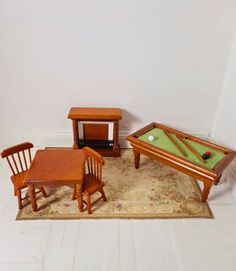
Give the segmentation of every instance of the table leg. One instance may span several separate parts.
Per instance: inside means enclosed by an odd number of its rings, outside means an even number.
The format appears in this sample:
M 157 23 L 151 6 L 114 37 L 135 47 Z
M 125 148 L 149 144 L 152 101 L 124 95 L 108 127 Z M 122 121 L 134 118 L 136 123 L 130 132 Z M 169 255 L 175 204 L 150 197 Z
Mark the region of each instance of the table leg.
M 220 181 L 222 175 L 220 175 L 214 182 L 215 186 L 216 184 L 217 186 Z
M 73 189 L 72 200 L 75 200 L 77 196 L 76 187 L 76 185 L 74 185 Z
M 22 203 L 21 191 L 19 189 L 15 191 L 17 192 L 16 193 L 18 200 L 18 205 L 19 209 L 22 209 L 23 208 Z
M 202 201 L 205 202 L 207 201 L 208 197 L 211 187 L 211 185 L 204 183 L 204 188 L 202 192 Z
M 32 209 L 35 213 L 37 211 L 37 207 L 36 198 L 35 189 L 34 185 L 30 184 L 29 186 L 28 184 L 28 189 L 30 198 L 31 200 Z
M 134 155 L 134 164 L 136 169 L 140 168 L 139 167 L 140 157 L 140 152 L 136 150 L 133 149 Z
M 83 213 L 83 201 L 82 190 L 80 185 L 76 185 L 77 195 L 78 203 L 78 207 L 81 213 L 82 211 Z
M 113 124 L 113 136 L 114 144 L 113 149 L 118 149 L 118 137 L 119 123 L 118 121 L 114 121 Z

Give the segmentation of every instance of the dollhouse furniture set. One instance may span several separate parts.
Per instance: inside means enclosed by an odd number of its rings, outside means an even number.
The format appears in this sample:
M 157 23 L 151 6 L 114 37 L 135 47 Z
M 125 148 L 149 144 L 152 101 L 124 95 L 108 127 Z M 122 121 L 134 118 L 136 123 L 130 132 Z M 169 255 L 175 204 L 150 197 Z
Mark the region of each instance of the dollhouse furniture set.
M 78 203 L 78 208 L 82 212 L 86 203 L 88 213 L 92 214 L 92 207 L 91 196 L 98 191 L 101 195 L 94 203 L 101 199 L 107 201 L 103 188 L 104 184 L 102 180 L 102 167 L 104 163 L 103 156 L 120 157 L 120 148 L 118 141 L 119 120 L 123 117 L 120 108 L 92 108 L 72 107 L 67 117 L 72 120 L 73 134 L 73 144 L 72 148 L 60 149 L 48 149 L 38 150 L 33 160 L 31 158 L 30 149 L 34 146 L 30 143 L 24 143 L 6 149 L 1 152 L 1 157 L 6 159 L 13 174 L 11 177 L 14 187 L 14 193 L 18 198 L 18 205 L 20 210 L 23 207 L 22 202 L 21 190 L 28 187 L 28 193 L 30 198 L 33 211 L 38 211 L 35 191 L 37 187 L 44 197 L 48 197 L 43 186 L 50 185 L 67 185 L 73 187 L 72 200 L 77 199 Z M 236 157 L 236 152 L 227 148 L 217 145 L 163 125 L 156 123 L 152 123 L 128 136 L 127 139 L 131 144 L 134 154 L 134 164 L 136 169 L 139 169 L 140 158 L 140 154 L 145 155 L 166 165 L 174 168 L 203 182 L 204 186 L 202 193 L 202 201 L 206 201 L 212 186 L 218 184 L 224 171 L 230 163 Z M 29 153 L 28 166 L 26 156 L 26 152 Z

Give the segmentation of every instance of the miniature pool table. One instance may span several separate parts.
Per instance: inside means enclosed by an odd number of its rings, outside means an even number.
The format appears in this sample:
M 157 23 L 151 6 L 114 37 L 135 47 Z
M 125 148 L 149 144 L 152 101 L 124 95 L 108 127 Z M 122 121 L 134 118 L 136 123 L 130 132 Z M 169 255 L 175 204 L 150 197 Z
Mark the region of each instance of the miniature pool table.
M 135 132 L 127 137 L 127 140 L 130 141 L 132 148 L 133 146 L 135 168 L 139 169 L 140 155 L 141 153 L 166 165 L 174 168 L 205 183 L 202 193 L 202 201 L 206 202 L 211 188 L 213 184 L 217 185 L 219 183 L 222 173 L 230 163 L 236 157 L 236 152 L 227 148 L 217 145 L 182 132 L 157 123 L 152 123 Z M 205 152 L 210 152 L 211 156 L 207 159 L 203 159 L 202 156 Z

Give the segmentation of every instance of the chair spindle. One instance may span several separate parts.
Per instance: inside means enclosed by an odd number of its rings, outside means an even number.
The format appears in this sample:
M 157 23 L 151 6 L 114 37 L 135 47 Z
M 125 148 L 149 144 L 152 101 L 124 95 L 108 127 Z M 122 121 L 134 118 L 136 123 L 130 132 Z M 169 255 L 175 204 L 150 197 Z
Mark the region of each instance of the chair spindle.
M 20 165 L 22 172 L 24 171 L 22 164 L 21 159 L 19 152 L 17 154 Z
M 21 172 L 19 170 L 17 164 L 14 157 L 14 154 L 11 155 L 11 156 L 15 166 L 15 168 L 18 174 Z
M 30 163 L 31 165 L 32 161 L 31 152 L 29 148 L 28 150 Z
M 28 170 L 27 162 L 24 150 L 22 151 L 25 165 L 26 170 Z
M 10 161 L 9 157 L 6 157 L 8 163 L 13 174 L 13 175 L 17 175 L 16 174 L 14 170 Z

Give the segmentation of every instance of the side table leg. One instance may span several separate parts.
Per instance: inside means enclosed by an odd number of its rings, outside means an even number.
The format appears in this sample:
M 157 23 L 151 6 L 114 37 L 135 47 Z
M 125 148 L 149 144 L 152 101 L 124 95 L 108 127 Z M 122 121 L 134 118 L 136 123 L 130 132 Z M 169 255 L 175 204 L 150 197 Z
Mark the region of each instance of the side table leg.
M 113 149 L 118 149 L 118 135 L 119 125 L 118 121 L 114 121 L 113 124 L 114 125 L 113 128 L 113 136 L 114 144 Z
M 78 207 L 81 213 L 82 211 L 83 213 L 83 199 L 81 186 L 77 184 L 76 186 L 77 194 L 78 203 Z
M 78 125 L 78 121 L 76 120 L 72 120 L 73 132 L 73 142 L 74 140 L 73 144 L 73 148 L 75 149 L 78 149 L 79 147 L 79 134 Z
M 34 185 L 30 184 L 29 186 L 28 184 L 28 189 L 30 198 L 31 200 L 32 209 L 35 213 L 37 211 L 37 207 L 36 198 L 35 189 Z

